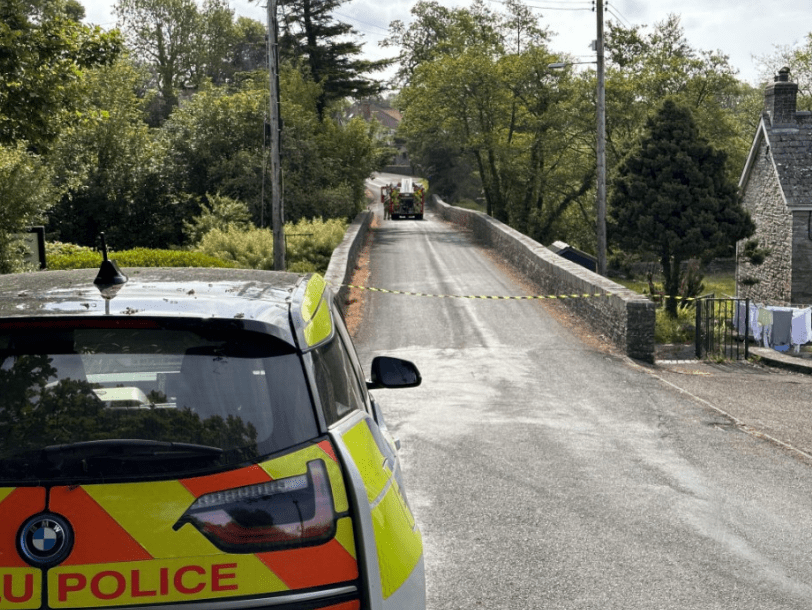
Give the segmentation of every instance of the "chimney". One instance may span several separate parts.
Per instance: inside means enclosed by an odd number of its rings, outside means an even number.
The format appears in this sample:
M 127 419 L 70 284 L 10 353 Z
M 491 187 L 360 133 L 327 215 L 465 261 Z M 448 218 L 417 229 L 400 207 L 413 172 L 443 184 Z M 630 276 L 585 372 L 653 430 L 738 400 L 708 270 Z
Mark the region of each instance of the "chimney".
M 769 113 L 771 120 L 773 126 L 784 124 L 796 124 L 796 118 L 795 117 L 797 106 L 796 96 L 797 98 L 798 85 L 790 81 L 790 70 L 787 66 L 780 70 L 778 75 L 774 77 L 775 82 L 767 86 L 765 90 L 765 111 Z

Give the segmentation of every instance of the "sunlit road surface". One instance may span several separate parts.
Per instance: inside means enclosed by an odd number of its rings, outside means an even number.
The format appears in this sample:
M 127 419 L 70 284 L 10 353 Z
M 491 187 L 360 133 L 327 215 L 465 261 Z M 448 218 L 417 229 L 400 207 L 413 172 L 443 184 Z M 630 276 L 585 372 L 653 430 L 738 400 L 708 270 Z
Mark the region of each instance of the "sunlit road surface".
M 552 318 L 540 301 L 441 298 L 367 292 L 357 342 L 366 370 L 373 355 L 390 354 L 413 360 L 424 374 L 419 389 L 377 391 L 390 427 L 401 440 L 408 496 L 424 534 L 429 609 L 708 609 L 812 608 L 812 465 L 780 447 L 735 428 L 728 419 L 623 358 L 587 346 Z M 392 290 L 443 295 L 518 295 L 524 293 L 497 261 L 459 231 L 428 213 L 425 221 L 382 221 L 374 233 L 367 284 Z

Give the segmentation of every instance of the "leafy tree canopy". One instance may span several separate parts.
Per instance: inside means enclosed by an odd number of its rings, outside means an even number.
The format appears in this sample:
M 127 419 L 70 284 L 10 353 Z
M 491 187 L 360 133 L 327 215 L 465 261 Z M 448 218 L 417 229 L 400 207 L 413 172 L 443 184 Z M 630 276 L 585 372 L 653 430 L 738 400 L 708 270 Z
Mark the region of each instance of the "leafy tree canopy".
M 0 144 L 12 145 L 23 140 L 41 152 L 47 149 L 65 125 L 75 120 L 81 108 L 79 103 L 85 71 L 93 66 L 109 64 L 114 61 L 121 49 L 121 42 L 116 32 L 105 33 L 97 27 L 92 28 L 78 23 L 84 12 L 74 0 L 3 0 L 0 4 L 0 91 Z
M 479 1 L 469 9 L 448 10 L 433 3 L 419 3 L 413 12 L 427 21 L 427 30 L 437 29 L 441 34 L 424 39 L 417 34 L 425 29 L 419 21 L 408 30 L 416 35 L 407 39 L 407 61 L 418 61 L 399 97 L 404 116 L 399 132 L 433 184 L 449 184 L 448 175 L 456 175 L 460 168 L 472 167 L 483 192 L 488 213 L 541 242 L 549 241 L 554 227 L 573 204 L 589 190 L 594 179 L 594 158 L 588 133 L 594 130 L 594 111 L 585 106 L 591 100 L 583 97 L 584 83 L 577 78 L 556 73 L 547 66 L 558 59 L 545 45 L 546 34 L 522 5 L 511 3 L 505 13 L 493 13 Z
M 234 13 L 226 0 L 205 0 L 200 8 L 195 0 L 117 0 L 115 7 L 119 26 L 134 57 L 153 69 L 164 106 L 164 119 L 178 103 L 179 91 L 198 88 L 207 79 L 220 84 L 233 76 L 234 57 L 233 53 L 240 32 L 246 31 L 236 29 L 233 18 Z
M 189 198 L 172 172 L 163 131 L 149 128 L 145 121 L 145 105 L 150 101 L 137 95 L 148 76 L 126 60 L 89 72 L 85 92 L 85 111 L 81 121 L 62 135 L 49 156 L 50 164 L 55 171 L 58 183 L 68 191 L 49 215 L 49 233 L 61 240 L 89 246 L 96 246 L 99 232 L 104 231 L 116 249 L 135 247 L 164 247 L 182 242 L 182 220 L 188 213 Z
M 688 43 L 679 16 L 672 14 L 649 29 L 644 26 L 625 27 L 609 21 L 607 35 L 607 151 L 612 157 L 610 165 L 617 163 L 642 132 L 651 108 L 656 107 L 669 96 L 690 109 L 702 134 L 717 147 L 728 151 L 728 170 L 732 179 L 740 175 L 760 113 L 749 104 L 749 88 L 738 80 L 736 70 L 730 65 L 728 57 L 719 51 L 697 50 Z

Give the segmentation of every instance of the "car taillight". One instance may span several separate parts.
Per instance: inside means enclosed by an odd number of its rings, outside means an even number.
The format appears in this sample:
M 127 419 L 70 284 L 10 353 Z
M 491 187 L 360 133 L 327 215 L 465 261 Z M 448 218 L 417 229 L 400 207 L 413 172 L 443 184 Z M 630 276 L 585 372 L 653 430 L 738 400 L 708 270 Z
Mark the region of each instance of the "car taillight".
M 306 474 L 249 486 L 201 495 L 172 528 L 176 530 L 188 523 L 194 526 L 220 550 L 232 553 L 251 553 L 318 544 L 330 540 L 335 534 L 336 520 L 331 487 L 325 464 L 321 459 L 308 462 Z

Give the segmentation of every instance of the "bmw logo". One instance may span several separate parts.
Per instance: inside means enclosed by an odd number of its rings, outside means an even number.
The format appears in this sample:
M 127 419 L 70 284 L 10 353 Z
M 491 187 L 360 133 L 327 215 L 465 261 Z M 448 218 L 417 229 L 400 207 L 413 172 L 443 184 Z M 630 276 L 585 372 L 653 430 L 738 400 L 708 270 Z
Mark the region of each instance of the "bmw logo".
M 72 531 L 69 524 L 63 517 L 53 514 L 42 514 L 31 518 L 23 525 L 18 534 L 18 544 L 22 557 L 30 564 L 36 567 L 46 567 L 58 564 L 66 558 L 72 548 L 73 538 Z

